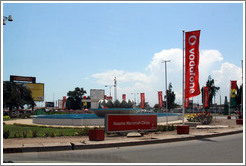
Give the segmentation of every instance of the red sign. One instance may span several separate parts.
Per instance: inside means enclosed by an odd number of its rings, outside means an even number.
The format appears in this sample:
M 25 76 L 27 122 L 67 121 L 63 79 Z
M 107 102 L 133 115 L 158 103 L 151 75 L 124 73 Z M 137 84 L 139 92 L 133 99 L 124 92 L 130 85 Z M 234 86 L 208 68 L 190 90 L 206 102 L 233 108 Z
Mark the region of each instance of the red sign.
M 203 98 L 204 104 L 203 102 L 204 108 L 205 108 L 209 106 L 209 87 L 204 87 L 203 90 L 204 88 L 203 92 L 204 90 L 204 100 Z
M 196 96 L 200 94 L 199 79 L 199 72 L 198 68 L 199 64 L 199 44 L 200 30 L 196 31 L 186 32 L 185 51 L 185 99 Z
M 112 115 L 107 115 L 105 123 L 106 128 L 106 132 L 115 132 L 130 131 L 134 131 L 153 130 L 157 130 L 157 115 L 135 115 L 137 114 L 131 115 L 116 115 L 110 114 Z
M 104 99 L 108 98 L 107 97 L 107 95 L 104 95 Z
M 123 94 L 122 97 L 123 100 L 126 100 L 126 94 Z
M 159 91 L 158 94 L 159 107 L 160 109 L 163 105 L 162 91 Z
M 143 93 L 141 93 L 141 109 L 144 109 L 145 107 L 145 94 Z

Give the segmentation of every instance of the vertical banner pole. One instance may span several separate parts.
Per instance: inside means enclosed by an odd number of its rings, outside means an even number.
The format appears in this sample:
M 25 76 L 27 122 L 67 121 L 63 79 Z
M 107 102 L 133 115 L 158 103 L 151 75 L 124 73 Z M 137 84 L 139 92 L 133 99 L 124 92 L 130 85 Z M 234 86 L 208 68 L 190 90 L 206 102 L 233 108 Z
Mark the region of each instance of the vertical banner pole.
M 184 118 L 185 106 L 184 99 L 185 101 L 184 97 L 185 93 L 184 95 L 184 69 L 185 71 L 184 66 L 184 36 L 185 30 L 183 30 L 183 73 L 182 74 L 183 78 L 182 85 L 183 83 L 182 88 L 182 95 L 183 93 L 182 100 L 183 105 L 182 116 L 182 123 L 184 126 Z

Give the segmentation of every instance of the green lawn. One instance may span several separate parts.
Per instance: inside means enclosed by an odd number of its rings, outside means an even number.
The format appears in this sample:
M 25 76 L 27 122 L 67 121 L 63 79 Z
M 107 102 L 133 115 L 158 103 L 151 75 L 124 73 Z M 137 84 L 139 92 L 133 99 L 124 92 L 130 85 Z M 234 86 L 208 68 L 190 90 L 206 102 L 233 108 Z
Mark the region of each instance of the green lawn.
M 3 127 L 3 131 L 5 134 L 8 130 L 9 132 L 9 137 L 7 138 L 25 138 L 23 137 L 31 138 L 36 136 L 36 137 L 61 136 L 75 136 L 88 135 L 89 129 L 90 128 L 77 129 L 79 128 L 63 128 L 45 127 L 34 126 L 22 125 L 15 124 L 13 125 L 6 125 L 6 123 Z

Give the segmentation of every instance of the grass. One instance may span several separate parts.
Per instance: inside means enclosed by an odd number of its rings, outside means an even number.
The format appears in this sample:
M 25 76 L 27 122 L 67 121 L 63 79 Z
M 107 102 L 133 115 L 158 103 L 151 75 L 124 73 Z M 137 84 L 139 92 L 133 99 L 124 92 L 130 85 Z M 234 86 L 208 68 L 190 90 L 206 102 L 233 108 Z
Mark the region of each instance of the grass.
M 74 128 L 64 128 L 56 127 L 58 128 L 53 127 L 49 127 L 26 125 L 21 125 L 16 124 L 12 125 L 4 125 L 3 127 L 3 131 L 9 131 L 9 137 L 7 138 L 28 138 L 39 137 L 43 137 L 52 136 L 50 137 L 57 136 L 67 136 L 82 135 L 81 132 L 84 135 L 87 135 L 88 128 L 84 129 Z

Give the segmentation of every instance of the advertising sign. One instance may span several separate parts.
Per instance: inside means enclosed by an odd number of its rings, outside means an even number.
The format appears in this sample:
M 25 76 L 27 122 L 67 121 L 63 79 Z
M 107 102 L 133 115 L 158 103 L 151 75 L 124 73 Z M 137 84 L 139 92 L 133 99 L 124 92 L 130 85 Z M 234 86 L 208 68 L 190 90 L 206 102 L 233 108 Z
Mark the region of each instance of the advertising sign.
M 66 96 L 63 96 L 63 100 L 62 107 L 63 111 L 66 107 L 66 104 L 65 106 L 66 102 Z
M 22 76 L 18 76 L 10 75 L 10 81 L 12 82 L 16 81 L 20 81 L 29 82 L 36 83 L 36 77 L 30 77 Z
M 63 100 L 58 100 L 58 109 L 62 109 L 63 107 Z
M 45 102 L 45 107 L 49 107 L 53 108 L 54 106 L 54 102 Z
M 200 94 L 199 77 L 199 69 L 198 71 L 199 63 L 199 44 L 200 30 L 196 31 L 186 32 L 185 47 L 185 99 L 196 96 Z
M 44 101 L 44 84 L 42 83 L 27 83 L 26 85 L 28 89 L 30 89 L 32 93 L 32 97 L 34 101 Z
M 138 131 L 153 131 L 157 130 L 157 115 L 139 115 L 133 114 L 135 115 L 116 114 L 109 114 L 106 116 L 105 125 L 106 126 L 105 128 L 107 133 L 112 132 L 119 132 Z

